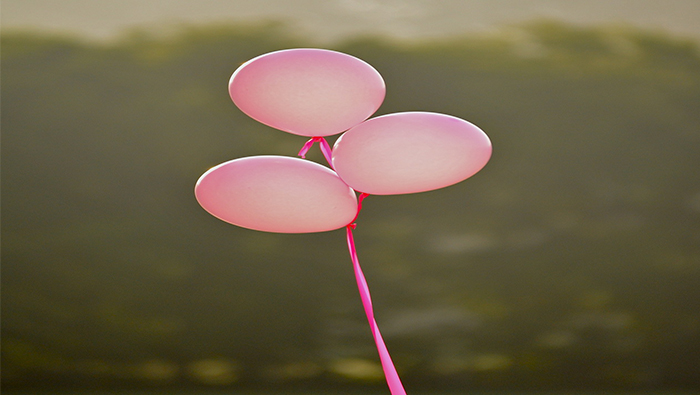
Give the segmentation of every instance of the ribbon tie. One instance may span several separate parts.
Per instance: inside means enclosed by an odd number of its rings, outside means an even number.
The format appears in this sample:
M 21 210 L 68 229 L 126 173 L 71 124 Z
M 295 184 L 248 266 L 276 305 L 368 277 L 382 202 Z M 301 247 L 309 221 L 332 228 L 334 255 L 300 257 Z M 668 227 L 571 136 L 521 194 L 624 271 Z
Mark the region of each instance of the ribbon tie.
M 330 167 L 333 168 L 332 161 L 332 150 L 330 146 L 324 137 L 320 137 L 316 136 L 307 141 L 301 149 L 298 154 L 301 158 L 305 158 L 307 152 L 310 150 L 314 143 L 318 142 L 321 150 Z

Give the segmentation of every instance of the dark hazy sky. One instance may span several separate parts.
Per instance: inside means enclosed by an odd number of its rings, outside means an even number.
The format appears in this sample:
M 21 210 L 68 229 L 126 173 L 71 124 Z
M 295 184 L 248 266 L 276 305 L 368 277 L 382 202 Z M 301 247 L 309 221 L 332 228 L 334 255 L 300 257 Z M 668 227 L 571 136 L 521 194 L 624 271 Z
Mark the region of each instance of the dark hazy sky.
M 179 23 L 229 22 L 254 21 L 261 19 L 286 19 L 302 32 L 320 39 L 330 40 L 355 34 L 383 33 L 399 37 L 432 37 L 456 33 L 488 31 L 499 25 L 542 17 L 554 18 L 572 23 L 589 24 L 622 23 L 659 30 L 700 39 L 700 0 L 2 0 L 2 28 L 22 27 L 52 31 L 81 33 L 96 38 L 114 37 L 127 28 L 135 26 L 164 27 Z

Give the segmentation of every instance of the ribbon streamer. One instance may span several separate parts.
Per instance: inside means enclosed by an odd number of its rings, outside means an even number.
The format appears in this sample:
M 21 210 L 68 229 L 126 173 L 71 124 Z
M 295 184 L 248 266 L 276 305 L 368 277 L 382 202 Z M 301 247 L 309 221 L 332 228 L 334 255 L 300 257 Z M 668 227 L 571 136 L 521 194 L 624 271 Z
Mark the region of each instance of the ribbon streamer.
M 319 145 L 322 152 L 330 167 L 333 168 L 332 161 L 332 150 L 329 144 L 324 137 L 313 137 L 306 142 L 298 154 L 301 158 L 305 158 L 306 153 L 310 150 L 314 143 L 319 142 Z
M 350 224 L 346 226 L 347 241 L 356 279 L 362 302 L 377 348 L 382 366 L 388 386 L 392 395 L 406 395 L 405 391 L 380 332 L 374 316 L 370 292 L 358 259 L 352 231 L 356 226 L 354 222 L 357 218 L 361 209 L 363 199 L 369 195 L 365 193 L 361 193 L 358 199 L 358 211 L 356 216 Z
M 358 197 L 358 206 L 356 215 L 353 219 L 346 227 L 347 242 L 361 299 L 378 352 L 384 373 L 391 395 L 406 395 L 406 393 L 375 320 L 369 288 L 361 268 L 357 254 L 352 231 L 356 226 L 355 222 L 359 215 L 363 201 L 369 194 L 365 193 L 361 193 Z M 330 147 L 326 140 L 322 137 L 313 137 L 305 143 L 299 153 L 300 157 L 304 158 L 315 142 L 319 142 L 322 153 L 332 169 L 332 152 Z

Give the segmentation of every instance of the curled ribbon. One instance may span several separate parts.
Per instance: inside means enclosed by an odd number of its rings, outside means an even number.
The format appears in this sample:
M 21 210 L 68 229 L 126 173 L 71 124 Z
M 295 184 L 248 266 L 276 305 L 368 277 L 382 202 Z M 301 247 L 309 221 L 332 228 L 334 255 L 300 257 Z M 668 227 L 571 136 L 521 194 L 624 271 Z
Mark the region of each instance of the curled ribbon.
M 318 142 L 321 150 L 330 167 L 333 168 L 332 161 L 332 151 L 330 146 L 324 137 L 313 137 L 306 142 L 298 154 L 301 158 L 305 158 L 306 153 L 310 150 L 314 143 Z

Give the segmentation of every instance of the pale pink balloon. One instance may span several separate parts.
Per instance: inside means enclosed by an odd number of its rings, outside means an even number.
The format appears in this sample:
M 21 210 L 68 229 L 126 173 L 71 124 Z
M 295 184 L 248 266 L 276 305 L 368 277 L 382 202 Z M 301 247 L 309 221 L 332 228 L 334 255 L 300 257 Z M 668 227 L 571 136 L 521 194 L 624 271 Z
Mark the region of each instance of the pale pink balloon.
M 291 133 L 304 136 L 326 136 L 340 133 L 365 120 L 379 108 L 385 97 L 385 84 L 380 74 L 369 64 L 353 56 L 330 50 L 301 48 L 272 52 L 257 57 L 245 63 L 234 72 L 229 82 L 229 93 L 234 103 L 246 114 L 264 124 Z
M 357 201 L 355 193 L 330 169 L 317 163 L 303 159 L 283 156 L 251 156 L 237 159 L 223 163 L 205 172 L 196 183 L 195 190 L 196 198 L 202 207 L 217 218 L 241 227 L 262 231 L 284 233 L 304 233 L 328 231 L 344 227 L 353 220 L 357 211 Z
M 448 186 L 467 179 L 484 167 L 490 158 L 492 151 L 491 143 L 487 135 L 475 125 L 456 117 L 437 113 L 423 112 L 405 112 L 385 115 L 367 120 L 344 133 L 335 143 L 332 154 L 332 163 L 337 174 L 356 191 L 379 195 L 402 194 L 428 191 Z

